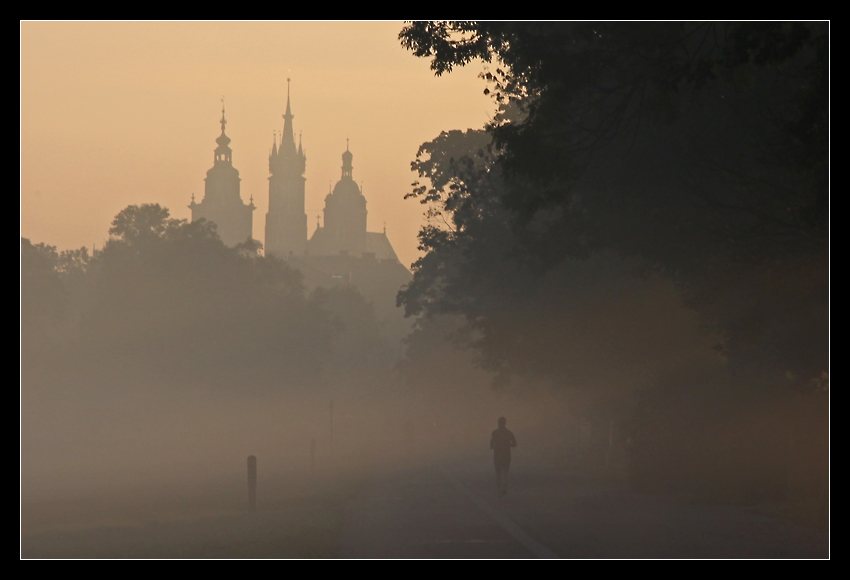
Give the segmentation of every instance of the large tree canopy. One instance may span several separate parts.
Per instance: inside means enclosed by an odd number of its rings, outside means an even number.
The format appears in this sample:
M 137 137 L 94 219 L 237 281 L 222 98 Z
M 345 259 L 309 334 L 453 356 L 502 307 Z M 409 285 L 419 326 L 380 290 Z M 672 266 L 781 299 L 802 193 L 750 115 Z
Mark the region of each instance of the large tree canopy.
M 828 25 L 823 23 L 643 23 L 415 22 L 402 29 L 400 41 L 418 56 L 431 58 L 436 75 L 480 58 L 489 64 L 485 88 L 503 107 L 485 131 L 448 132 L 422 147 L 413 167 L 431 186 L 417 184 L 409 196 L 428 204 L 429 222 L 419 237 L 426 255 L 416 264 L 414 282 L 399 296 L 409 313 L 460 313 L 480 332 L 475 346 L 498 368 L 540 358 L 541 350 L 529 345 L 541 319 L 565 329 L 571 319 L 558 316 L 574 296 L 570 261 L 611 253 L 626 261 L 616 268 L 655 274 L 677 283 L 686 302 L 723 336 L 717 346 L 736 370 L 758 367 L 771 376 L 796 376 L 805 384 L 828 368 Z M 542 317 L 516 315 L 509 325 L 502 324 L 506 312 L 526 312 L 531 305 Z M 565 373 L 564 358 L 540 364 L 557 374 Z M 548 303 L 539 294 L 547 287 Z
M 484 75 L 497 101 L 519 103 L 525 114 L 520 123 L 501 116 L 489 126 L 501 150 L 500 161 L 508 173 L 538 185 L 506 192 L 505 203 L 528 219 L 540 209 L 563 206 L 601 194 L 582 186 L 581 179 L 601 166 L 612 181 L 620 177 L 628 184 L 638 174 L 644 178 L 628 188 L 617 188 L 621 198 L 645 184 L 648 189 L 676 189 L 725 217 L 736 214 L 745 229 L 735 232 L 742 236 L 784 236 L 796 242 L 822 243 L 826 233 L 828 128 L 828 27 L 822 23 L 482 23 L 418 22 L 406 26 L 399 37 L 417 56 L 432 57 L 432 67 L 438 75 L 478 57 L 496 65 L 497 69 Z

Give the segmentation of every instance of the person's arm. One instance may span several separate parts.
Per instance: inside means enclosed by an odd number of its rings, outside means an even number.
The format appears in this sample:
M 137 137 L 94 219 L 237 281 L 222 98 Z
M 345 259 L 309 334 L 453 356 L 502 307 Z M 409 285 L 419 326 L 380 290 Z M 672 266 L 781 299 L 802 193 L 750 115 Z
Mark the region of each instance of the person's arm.
M 514 435 L 511 432 L 510 439 L 510 447 L 516 447 L 517 445 L 517 443 Z

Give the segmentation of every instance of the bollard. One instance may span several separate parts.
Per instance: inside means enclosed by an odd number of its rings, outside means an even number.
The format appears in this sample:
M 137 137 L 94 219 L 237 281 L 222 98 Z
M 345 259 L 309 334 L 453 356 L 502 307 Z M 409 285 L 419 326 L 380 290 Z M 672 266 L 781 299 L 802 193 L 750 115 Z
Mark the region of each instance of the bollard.
M 256 456 L 250 455 L 247 460 L 248 482 L 248 494 L 249 510 L 253 513 L 256 509 L 256 498 L 257 476 L 257 461 Z
M 315 462 L 316 448 L 315 439 L 310 439 L 310 462 L 311 472 L 315 472 Z

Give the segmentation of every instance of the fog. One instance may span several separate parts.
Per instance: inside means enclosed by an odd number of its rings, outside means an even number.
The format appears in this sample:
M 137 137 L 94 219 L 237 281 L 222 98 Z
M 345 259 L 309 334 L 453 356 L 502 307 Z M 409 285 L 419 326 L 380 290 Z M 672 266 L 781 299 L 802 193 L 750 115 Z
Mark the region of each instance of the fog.
M 829 442 L 830 306 L 828 121 L 824 106 L 827 23 L 381 23 L 28 23 L 22 23 L 22 160 L 20 291 L 20 458 L 21 558 L 824 558 L 829 556 Z M 77 63 L 72 98 L 94 111 L 100 70 L 122 70 L 119 81 L 172 96 L 144 112 L 180 138 L 143 163 L 156 178 L 106 194 L 122 163 L 157 141 L 148 134 L 118 163 L 121 106 L 109 111 L 97 144 L 67 141 L 62 155 L 71 172 L 44 169 L 34 152 L 44 130 L 38 113 L 52 101 L 37 89 L 63 60 Z M 351 43 L 345 66 L 411 79 L 432 91 L 413 104 L 409 92 L 385 82 L 319 98 L 321 71 L 333 70 L 326 51 Z M 188 40 L 214 29 L 231 36 L 239 50 L 223 62 L 237 97 L 222 103 L 213 72 L 201 66 L 191 92 L 174 71 L 199 58 Z M 174 50 L 175 62 L 146 56 L 137 74 L 103 54 L 124 33 L 135 46 Z M 203 132 L 173 118 L 175 107 L 189 99 L 211 129 Z M 301 68 L 297 77 L 280 57 L 258 56 L 287 30 L 293 36 L 281 44 Z M 79 40 L 67 56 L 36 41 L 52 32 Z M 266 120 L 274 141 L 266 152 L 254 129 Z M 359 111 L 357 123 L 340 119 L 340 106 Z M 265 86 L 258 71 L 268 69 L 280 77 Z M 313 31 L 315 47 L 292 48 Z M 265 120 L 255 103 L 276 111 Z M 250 466 L 256 459 L 256 496 Z

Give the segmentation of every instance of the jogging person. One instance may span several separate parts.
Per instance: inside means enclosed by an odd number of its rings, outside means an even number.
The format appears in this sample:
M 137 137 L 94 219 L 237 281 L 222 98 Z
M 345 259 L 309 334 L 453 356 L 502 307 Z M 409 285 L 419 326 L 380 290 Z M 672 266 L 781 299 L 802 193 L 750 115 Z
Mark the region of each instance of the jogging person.
M 505 427 L 506 423 L 505 417 L 498 418 L 498 428 L 492 432 L 490 446 L 494 453 L 494 464 L 496 473 L 497 491 L 501 496 L 507 494 L 508 477 L 511 459 L 511 448 L 517 446 L 516 440 L 514 434 Z

